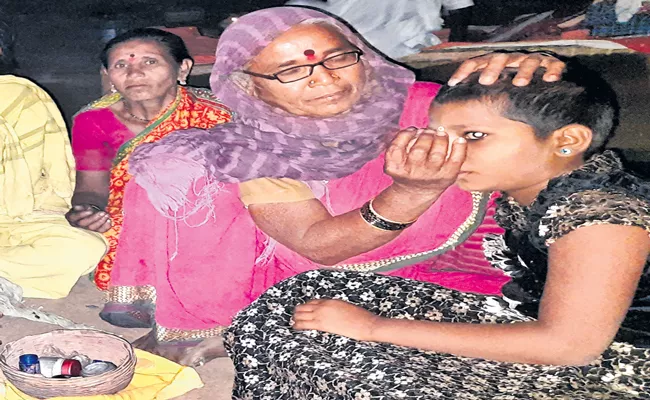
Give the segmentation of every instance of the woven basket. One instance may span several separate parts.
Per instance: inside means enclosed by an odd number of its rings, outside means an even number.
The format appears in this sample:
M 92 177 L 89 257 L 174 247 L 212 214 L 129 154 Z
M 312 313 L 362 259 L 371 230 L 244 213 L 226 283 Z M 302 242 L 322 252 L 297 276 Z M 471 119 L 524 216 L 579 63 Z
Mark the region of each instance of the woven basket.
M 93 330 L 58 330 L 49 333 L 32 336 L 28 336 L 7 344 L 0 354 L 0 368 L 8 380 L 24 393 L 37 398 L 46 398 L 60 396 L 84 396 L 114 394 L 128 386 L 132 379 L 135 371 L 136 359 L 133 349 L 129 342 L 115 335 Z M 94 360 L 110 361 L 116 365 L 118 369 L 93 377 L 75 377 L 67 379 L 53 379 L 21 372 L 18 367 L 20 354 L 36 354 L 40 356 L 50 356 L 54 354 L 46 354 L 50 346 L 54 346 L 64 353 L 70 353 L 77 352 L 85 355 Z

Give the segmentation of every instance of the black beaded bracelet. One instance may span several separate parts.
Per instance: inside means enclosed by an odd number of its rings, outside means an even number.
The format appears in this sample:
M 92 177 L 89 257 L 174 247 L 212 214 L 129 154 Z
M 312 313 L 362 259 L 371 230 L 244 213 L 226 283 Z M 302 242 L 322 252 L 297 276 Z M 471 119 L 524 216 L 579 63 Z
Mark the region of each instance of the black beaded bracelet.
M 361 217 L 363 218 L 365 222 L 374 227 L 386 231 L 397 231 L 402 230 L 408 227 L 413 224 L 416 220 L 409 222 L 403 223 L 392 221 L 383 217 L 374 210 L 372 206 L 372 200 L 370 200 L 361 207 L 360 212 Z

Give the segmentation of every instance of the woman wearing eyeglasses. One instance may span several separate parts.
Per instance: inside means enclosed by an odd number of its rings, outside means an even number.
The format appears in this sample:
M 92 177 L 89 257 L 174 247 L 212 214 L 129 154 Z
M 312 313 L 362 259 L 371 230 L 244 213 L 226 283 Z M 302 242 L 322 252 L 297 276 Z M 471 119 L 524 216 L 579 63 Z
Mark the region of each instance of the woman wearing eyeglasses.
M 449 285 L 459 289 L 497 293 L 506 278 L 492 269 L 477 249 L 483 235 L 494 229 L 488 195 L 466 193 L 454 188 L 442 193 L 459 162 L 452 156 L 441 173 L 431 173 L 439 163 L 440 142 L 435 146 L 428 130 L 415 141 L 404 141 L 404 136 L 413 137 L 416 131 L 409 131 L 393 140 L 400 127 L 427 126 L 427 110 L 438 85 L 415 83 L 413 73 L 383 59 L 341 23 L 321 13 L 306 9 L 286 7 L 258 11 L 244 16 L 226 30 L 220 40 L 210 84 L 217 97 L 235 113 L 234 121 L 205 130 L 192 129 L 175 132 L 155 143 L 140 145 L 129 158 L 129 171 L 135 183 L 126 188 L 124 200 L 125 218 L 111 278 L 110 304 L 156 303 L 153 331 L 134 345 L 188 365 L 196 365 L 223 354 L 221 333 L 235 315 L 273 284 L 298 273 L 322 267 L 379 272 Z M 549 73 L 560 73 L 564 64 L 554 59 L 530 56 L 526 67 L 549 63 Z M 524 56 L 494 55 L 488 73 Z M 485 59 L 463 66 L 464 74 L 480 65 Z

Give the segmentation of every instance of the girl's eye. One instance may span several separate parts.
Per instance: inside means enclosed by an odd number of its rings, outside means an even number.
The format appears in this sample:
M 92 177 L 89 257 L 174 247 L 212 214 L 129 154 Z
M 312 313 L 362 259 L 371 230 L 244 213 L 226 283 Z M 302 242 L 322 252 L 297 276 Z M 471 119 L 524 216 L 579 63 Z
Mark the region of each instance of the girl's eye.
M 157 60 L 153 59 L 147 59 L 146 61 L 145 59 L 145 64 L 150 65 L 156 64 L 157 62 Z
M 122 68 L 127 64 L 122 63 L 118 63 L 114 65 L 114 68 Z
M 465 138 L 468 140 L 477 140 L 485 138 L 487 135 L 487 134 L 482 132 L 478 132 L 472 131 L 474 132 L 466 132 L 465 134 Z

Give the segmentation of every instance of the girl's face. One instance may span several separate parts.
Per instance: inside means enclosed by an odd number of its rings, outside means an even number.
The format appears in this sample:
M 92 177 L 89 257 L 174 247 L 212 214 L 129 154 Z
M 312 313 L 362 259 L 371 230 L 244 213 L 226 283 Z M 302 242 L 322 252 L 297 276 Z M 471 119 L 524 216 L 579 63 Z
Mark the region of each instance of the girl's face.
M 450 137 L 450 142 L 458 137 L 464 137 L 468 140 L 467 156 L 456 182 L 462 190 L 475 191 L 503 191 L 522 203 L 530 203 L 541 190 L 545 188 L 549 180 L 561 173 L 561 168 L 554 153 L 557 150 L 552 139 L 541 140 L 536 137 L 532 127 L 524 123 L 511 120 L 503 117 L 489 104 L 484 104 L 479 101 L 468 101 L 441 105 L 434 103 L 430 111 L 430 128 L 443 127 Z

